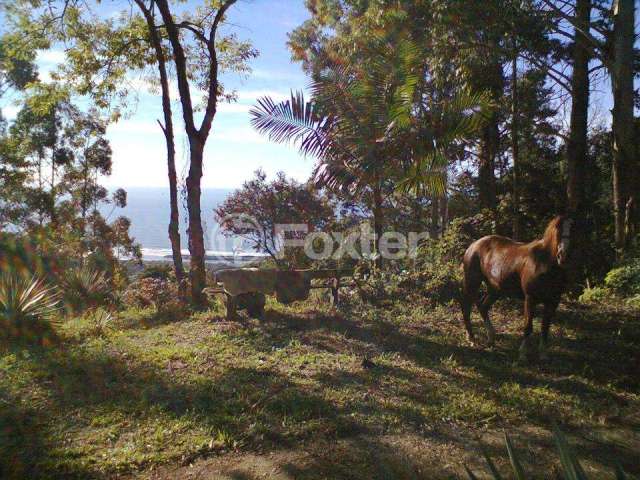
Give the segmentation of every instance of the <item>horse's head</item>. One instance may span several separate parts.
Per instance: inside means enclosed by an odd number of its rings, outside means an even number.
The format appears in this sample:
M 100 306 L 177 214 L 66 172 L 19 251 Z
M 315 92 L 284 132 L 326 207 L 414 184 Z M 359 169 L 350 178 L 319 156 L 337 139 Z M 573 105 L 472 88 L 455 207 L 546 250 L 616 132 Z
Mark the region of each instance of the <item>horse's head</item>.
M 556 249 L 556 259 L 559 266 L 564 266 L 567 261 L 569 253 L 569 249 L 571 234 L 571 229 L 574 221 L 571 218 L 564 216 L 557 217 L 557 222 L 555 230 L 557 248 Z
M 554 258 L 559 266 L 564 266 L 567 262 L 569 254 L 569 247 L 571 235 L 571 229 L 574 221 L 569 217 L 560 215 L 554 218 L 548 225 L 544 235 L 544 243 L 552 258 Z

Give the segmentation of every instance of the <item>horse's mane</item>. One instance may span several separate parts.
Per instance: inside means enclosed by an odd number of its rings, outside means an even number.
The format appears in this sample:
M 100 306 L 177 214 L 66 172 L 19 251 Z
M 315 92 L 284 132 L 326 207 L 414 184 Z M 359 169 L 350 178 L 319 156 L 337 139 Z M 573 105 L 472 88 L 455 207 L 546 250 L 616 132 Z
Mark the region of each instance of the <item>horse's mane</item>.
M 561 226 L 564 218 L 560 215 L 552 219 L 546 228 L 542 240 L 545 247 L 555 256 L 557 252 L 559 243 Z

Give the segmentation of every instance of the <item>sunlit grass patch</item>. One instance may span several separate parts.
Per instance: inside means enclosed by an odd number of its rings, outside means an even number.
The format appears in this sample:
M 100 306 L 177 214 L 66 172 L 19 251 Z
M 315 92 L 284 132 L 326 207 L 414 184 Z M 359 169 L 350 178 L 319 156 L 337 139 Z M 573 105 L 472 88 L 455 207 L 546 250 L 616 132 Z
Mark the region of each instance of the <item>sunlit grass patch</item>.
M 181 463 L 231 450 L 240 452 L 293 446 L 359 435 L 420 435 L 446 428 L 474 431 L 478 428 L 526 427 L 547 428 L 551 420 L 577 428 L 599 428 L 627 415 L 640 405 L 631 374 L 624 365 L 602 362 L 600 355 L 625 356 L 639 347 L 629 339 L 634 316 L 624 320 L 619 336 L 601 324 L 616 321 L 582 311 L 579 325 L 568 316 L 567 336 L 555 340 L 550 364 L 513 365 L 519 337 L 511 311 L 498 309 L 494 320 L 503 333 L 495 349 L 467 346 L 463 339 L 457 310 L 408 308 L 399 304 L 375 311 L 363 304 L 340 310 L 312 302 L 285 306 L 269 304 L 263 321 L 244 317 L 229 323 L 216 308 L 181 319 L 167 318 L 153 322 L 154 310 L 126 310 L 113 318 L 113 327 L 98 332 L 88 315 L 66 321 L 59 332 L 65 341 L 61 349 L 5 349 L 0 356 L 0 401 L 13 407 L 0 414 L 6 440 L 3 461 L 18 455 L 27 473 L 43 470 L 76 477 L 138 471 L 162 464 Z

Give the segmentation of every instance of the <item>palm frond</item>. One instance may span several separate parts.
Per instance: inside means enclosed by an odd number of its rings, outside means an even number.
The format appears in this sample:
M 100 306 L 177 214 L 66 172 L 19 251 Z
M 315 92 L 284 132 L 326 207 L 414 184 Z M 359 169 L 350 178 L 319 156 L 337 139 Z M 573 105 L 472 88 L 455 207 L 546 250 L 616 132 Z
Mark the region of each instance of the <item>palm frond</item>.
M 553 429 L 554 442 L 559 453 L 564 476 L 568 480 L 586 480 L 587 478 L 586 474 L 580 464 L 568 443 L 564 435 L 556 424 L 554 422 Z
M 398 190 L 404 193 L 412 193 L 419 196 L 428 195 L 443 196 L 446 192 L 447 178 L 446 167 L 448 160 L 441 150 L 434 150 L 428 155 L 419 159 L 414 159 L 398 183 Z
M 59 310 L 60 296 L 58 291 L 54 288 L 47 286 L 44 280 L 35 277 L 31 278 L 14 273 L 3 273 L 0 277 L 0 327 L 4 333 L 10 337 L 28 340 L 41 340 L 43 336 L 50 332 L 52 326 L 57 325 L 59 321 L 56 314 Z
M 270 97 L 259 98 L 257 106 L 252 107 L 250 111 L 252 125 L 259 133 L 267 135 L 270 140 L 279 143 L 297 143 L 300 150 L 303 154 L 317 157 L 321 157 L 330 145 L 331 141 L 328 134 L 331 121 L 330 117 L 317 114 L 315 106 L 312 102 L 306 102 L 303 93 L 299 91 L 291 94 L 291 99 L 277 103 Z

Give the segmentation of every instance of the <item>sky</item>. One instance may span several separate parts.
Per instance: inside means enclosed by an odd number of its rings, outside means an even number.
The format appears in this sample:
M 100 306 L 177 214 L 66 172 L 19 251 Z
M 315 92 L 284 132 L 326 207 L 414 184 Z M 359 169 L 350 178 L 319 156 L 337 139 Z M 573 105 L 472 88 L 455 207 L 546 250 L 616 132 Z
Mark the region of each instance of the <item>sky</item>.
M 203 187 L 233 189 L 252 177 L 254 171 L 261 167 L 271 178 L 279 170 L 300 181 L 308 179 L 313 166 L 313 159 L 300 156 L 294 146 L 274 144 L 253 130 L 250 124 L 249 109 L 261 96 L 268 95 L 277 100 L 286 99 L 292 90 L 303 89 L 309 84 L 300 65 L 291 61 L 286 42 L 288 33 L 310 17 L 304 6 L 304 0 L 240 0 L 230 9 L 224 33 L 234 32 L 240 40 L 249 40 L 260 55 L 249 62 L 253 72 L 243 78 L 235 74 L 223 75 L 222 80 L 227 91 L 233 90 L 237 92 L 238 101 L 234 103 L 220 103 L 210 136 L 205 149 Z M 101 182 L 110 187 L 164 187 L 168 184 L 164 138 L 156 120 L 162 118 L 161 100 L 159 92 L 151 92 L 140 79 L 138 91 L 129 99 L 130 115 L 109 126 L 107 135 L 113 148 L 113 173 Z M 590 123 L 593 128 L 599 124 L 610 124 L 611 101 L 608 81 L 605 74 L 604 79 L 593 85 L 590 108 Z M 181 112 L 174 86 L 174 120 L 176 127 L 177 165 L 179 173 L 185 173 L 188 156 L 186 137 L 182 132 Z M 49 72 L 65 59 L 63 50 L 59 48 L 40 52 L 37 62 L 41 78 L 46 81 Z M 113 0 L 100 2 L 100 14 L 115 15 L 129 6 L 128 0 Z M 9 96 L 0 102 L 3 115 L 9 119 L 14 117 L 18 108 Z M 564 131 L 568 126 L 568 103 L 559 109 L 559 119 Z M 203 0 L 188 0 L 184 8 L 200 5 Z
M 314 159 L 301 157 L 294 146 L 274 144 L 253 130 L 250 124 L 249 109 L 260 96 L 268 95 L 278 100 L 287 98 L 292 90 L 302 89 L 309 83 L 299 64 L 290 62 L 290 53 L 286 45 L 287 33 L 310 17 L 302 0 L 240 0 L 230 9 L 224 33 L 235 32 L 240 40 L 250 40 L 260 55 L 251 61 L 252 73 L 244 77 L 234 74 L 222 76 L 226 91 L 237 90 L 238 101 L 234 103 L 220 103 L 205 150 L 204 176 L 202 182 L 203 188 L 236 188 L 251 177 L 256 169 L 263 168 L 271 178 L 279 169 L 297 180 L 304 181 L 310 176 Z M 168 185 L 164 137 L 156 120 L 162 118 L 160 94 L 151 92 L 140 82 L 140 88 L 130 100 L 132 114 L 109 126 L 107 132 L 113 151 L 113 171 L 111 176 L 103 179 L 103 184 L 110 187 L 140 187 L 145 186 L 162 187 Z M 188 156 L 186 137 L 182 132 L 181 111 L 174 93 L 174 120 L 176 124 L 177 172 L 185 172 Z M 64 50 L 54 49 L 39 53 L 37 61 L 41 77 L 47 79 L 47 73 L 64 60 Z M 16 107 L 5 102 L 1 109 L 6 118 L 15 117 Z M 112 15 L 124 6 L 126 2 L 112 2 Z M 105 9 L 111 4 L 104 2 Z

